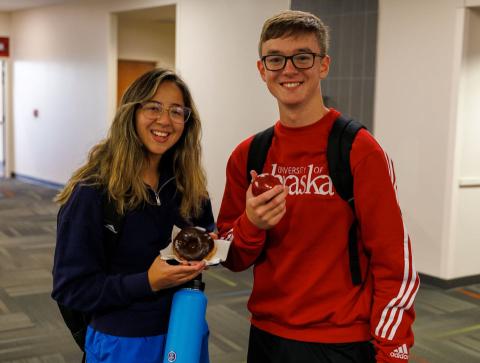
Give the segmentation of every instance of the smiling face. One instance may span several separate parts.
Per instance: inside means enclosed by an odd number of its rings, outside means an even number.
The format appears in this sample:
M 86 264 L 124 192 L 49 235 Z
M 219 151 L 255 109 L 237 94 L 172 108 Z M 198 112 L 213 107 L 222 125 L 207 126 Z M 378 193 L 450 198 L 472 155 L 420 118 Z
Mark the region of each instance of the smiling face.
M 310 109 L 318 107 L 323 107 L 322 97 L 320 87 L 320 81 L 326 77 L 328 73 L 330 60 L 328 56 L 321 58 L 316 56 L 313 67 L 308 69 L 298 69 L 293 65 L 291 60 L 288 60 L 285 66 L 282 70 L 272 71 L 267 70 L 261 60 L 256 63 L 262 78 L 266 83 L 269 90 L 273 96 L 277 99 L 280 110 L 293 110 L 301 108 L 306 109 Z M 300 53 L 311 53 L 320 54 L 321 52 L 316 36 L 312 33 L 305 33 L 296 35 L 277 38 L 267 40 L 262 45 L 262 56 L 269 55 L 280 55 L 289 56 Z
M 162 155 L 168 150 L 175 145 L 180 138 L 184 130 L 185 126 L 183 122 L 175 122 L 169 117 L 169 112 L 165 109 L 173 105 L 184 106 L 184 101 L 182 92 L 178 86 L 172 81 L 164 81 L 159 86 L 151 101 L 155 101 L 161 103 L 165 108 L 162 114 L 156 118 L 149 118 L 142 108 L 136 109 L 135 120 L 135 125 L 138 136 L 146 149 L 147 149 L 150 161 L 158 164 Z

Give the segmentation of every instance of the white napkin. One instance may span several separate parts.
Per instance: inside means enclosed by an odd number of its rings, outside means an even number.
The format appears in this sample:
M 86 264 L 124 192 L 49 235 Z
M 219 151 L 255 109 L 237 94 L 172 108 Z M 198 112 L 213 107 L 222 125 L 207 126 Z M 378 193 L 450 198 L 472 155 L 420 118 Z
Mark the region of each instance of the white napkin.
M 216 265 L 226 260 L 231 242 L 226 240 L 218 239 L 214 241 L 216 249 L 215 253 L 209 259 L 205 261 L 208 266 Z M 176 236 L 181 229 L 175 225 L 172 231 L 172 235 L 171 242 L 168 246 L 160 251 L 161 258 L 164 260 L 169 260 L 174 259 L 178 261 L 182 260 L 178 259 L 174 253 L 172 244 Z M 204 231 L 206 230 L 200 227 L 194 227 Z

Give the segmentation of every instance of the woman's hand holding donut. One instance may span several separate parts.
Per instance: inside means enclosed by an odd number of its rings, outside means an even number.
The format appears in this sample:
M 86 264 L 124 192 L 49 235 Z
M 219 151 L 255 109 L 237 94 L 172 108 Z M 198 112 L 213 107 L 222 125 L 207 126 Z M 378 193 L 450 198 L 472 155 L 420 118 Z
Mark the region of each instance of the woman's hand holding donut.
M 257 226 L 258 228 L 267 230 L 275 226 L 279 222 L 286 212 L 286 198 L 288 194 L 288 188 L 283 186 L 278 185 L 267 191 L 255 197 L 252 192 L 252 183 L 248 189 L 246 195 L 246 214 L 251 223 Z M 257 174 L 255 171 L 251 171 L 252 181 L 256 178 Z
M 158 255 L 148 270 L 148 279 L 153 292 L 181 285 L 193 279 L 201 273 L 206 267 L 205 261 L 197 261 L 183 262 L 178 265 L 170 265 L 159 256 Z

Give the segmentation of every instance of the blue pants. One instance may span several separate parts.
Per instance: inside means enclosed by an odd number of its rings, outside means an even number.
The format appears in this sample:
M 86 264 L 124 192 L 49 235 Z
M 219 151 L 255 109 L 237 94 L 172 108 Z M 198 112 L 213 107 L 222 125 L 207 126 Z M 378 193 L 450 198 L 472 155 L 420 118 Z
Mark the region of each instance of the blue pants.
M 87 331 L 85 347 L 86 355 L 86 363 L 163 363 L 164 348 L 166 340 L 166 335 L 151 336 L 145 337 L 121 337 L 109 335 L 95 330 L 89 326 Z M 208 342 L 208 329 L 203 336 L 201 354 L 199 363 L 209 363 Z

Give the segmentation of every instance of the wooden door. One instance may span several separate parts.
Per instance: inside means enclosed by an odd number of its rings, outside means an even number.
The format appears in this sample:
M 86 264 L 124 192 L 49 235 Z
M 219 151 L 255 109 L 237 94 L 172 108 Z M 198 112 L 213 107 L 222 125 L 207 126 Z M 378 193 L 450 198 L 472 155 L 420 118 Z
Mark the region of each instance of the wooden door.
M 143 74 L 157 67 L 155 62 L 151 62 L 128 60 L 118 60 L 118 67 L 117 90 L 117 104 L 119 104 L 122 96 L 130 84 L 136 79 Z

